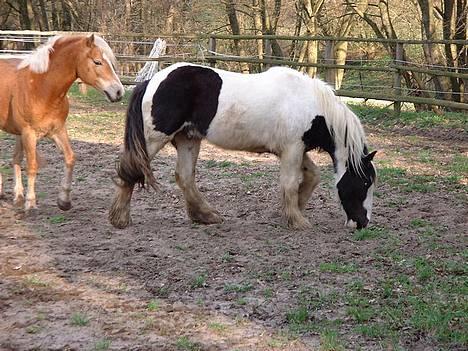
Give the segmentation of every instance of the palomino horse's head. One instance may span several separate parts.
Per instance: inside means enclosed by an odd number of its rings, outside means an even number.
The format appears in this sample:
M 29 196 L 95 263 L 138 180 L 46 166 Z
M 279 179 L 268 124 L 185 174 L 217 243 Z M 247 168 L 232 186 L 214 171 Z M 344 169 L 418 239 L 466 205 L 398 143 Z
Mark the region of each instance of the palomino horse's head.
M 371 216 L 372 208 L 374 185 L 376 177 L 376 172 L 372 160 L 376 153 L 376 150 L 362 157 L 360 170 L 356 170 L 352 167 L 348 166 L 346 171 L 337 183 L 338 194 L 342 205 L 347 217 L 346 226 L 353 229 L 359 229 L 364 228 L 368 225 Z
M 84 39 L 85 42 L 84 49 L 80 55 L 77 68 L 78 76 L 83 82 L 91 86 L 104 93 L 111 102 L 119 101 L 123 97 L 124 89 L 114 69 L 115 59 L 113 52 L 105 41 L 100 37 L 93 34 Z

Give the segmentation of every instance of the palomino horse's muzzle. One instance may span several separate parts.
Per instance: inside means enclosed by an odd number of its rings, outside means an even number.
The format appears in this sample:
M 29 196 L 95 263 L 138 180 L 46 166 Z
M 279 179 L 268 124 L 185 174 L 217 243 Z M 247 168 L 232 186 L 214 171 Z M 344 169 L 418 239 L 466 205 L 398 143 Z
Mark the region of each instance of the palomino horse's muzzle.
M 103 91 L 107 98 L 110 102 L 116 102 L 121 100 L 124 94 L 124 89 L 123 85 L 119 82 L 118 84 L 116 83 L 110 85 L 103 89 Z

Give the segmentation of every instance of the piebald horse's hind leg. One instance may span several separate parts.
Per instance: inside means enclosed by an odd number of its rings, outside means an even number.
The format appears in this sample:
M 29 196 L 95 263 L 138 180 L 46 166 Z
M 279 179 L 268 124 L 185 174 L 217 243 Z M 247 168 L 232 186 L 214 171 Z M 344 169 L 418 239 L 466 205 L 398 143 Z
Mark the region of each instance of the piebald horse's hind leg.
M 61 210 L 66 211 L 72 207 L 70 194 L 71 190 L 72 179 L 73 171 L 75 163 L 75 156 L 70 144 L 68 134 L 64 126 L 51 136 L 51 137 L 62 152 L 64 156 L 65 165 L 64 168 L 64 176 L 61 183 L 61 187 L 57 201 L 57 205 Z
M 281 164 L 280 169 L 280 179 L 282 198 L 282 217 L 288 226 L 297 229 L 303 229 L 310 228 L 311 226 L 310 222 L 303 216 L 299 208 L 299 190 L 300 186 L 303 181 L 303 173 L 301 169 L 301 166 L 303 162 L 304 146 L 299 143 L 286 147 L 280 155 Z
M 184 195 L 186 203 L 188 215 L 193 221 L 208 224 L 220 223 L 222 220 L 221 216 L 214 210 L 210 206 L 199 191 L 195 183 L 195 168 L 200 148 L 201 139 L 189 138 L 183 133 L 178 133 L 174 138 L 173 143 L 177 150 L 176 180 Z
M 12 161 L 14 173 L 14 205 L 21 208 L 24 204 L 24 189 L 22 181 L 21 169 L 21 165 L 24 155 L 23 151 L 22 136 L 16 136 L 16 142 Z
M 319 169 L 306 153 L 304 153 L 302 163 L 302 171 L 303 179 L 299 187 L 299 197 L 298 201 L 299 209 L 303 211 L 312 193 L 318 184 L 320 180 L 320 174 Z
M 25 129 L 22 134 L 21 139 L 25 154 L 27 163 L 27 174 L 28 178 L 27 191 L 25 205 L 25 210 L 27 211 L 36 208 L 35 183 L 38 167 L 36 148 L 37 141 L 37 137 L 35 133 L 32 129 Z

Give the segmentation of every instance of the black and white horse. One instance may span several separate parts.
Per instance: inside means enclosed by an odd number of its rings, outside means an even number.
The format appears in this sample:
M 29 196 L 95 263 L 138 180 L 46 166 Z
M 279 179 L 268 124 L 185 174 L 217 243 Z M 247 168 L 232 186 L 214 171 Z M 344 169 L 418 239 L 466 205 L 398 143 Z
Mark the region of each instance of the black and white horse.
M 331 88 L 318 79 L 312 79 L 292 69 L 275 67 L 263 73 L 247 75 L 179 62 L 159 72 L 151 80 L 141 83 L 134 90 L 127 113 L 124 147 L 117 170 L 117 189 L 109 215 L 110 222 L 116 227 L 123 228 L 130 223 L 130 202 L 135 184 L 157 187 L 149 162 L 170 141 L 177 149 L 176 181 L 184 193 L 188 214 L 193 221 L 209 224 L 222 221 L 219 213 L 210 206 L 200 193 L 195 183 L 195 168 L 202 138 L 206 138 L 209 142 L 226 149 L 273 153 L 280 158 L 280 177 L 283 220 L 291 227 L 299 229 L 310 228 L 310 223 L 301 213 L 319 181 L 319 171 L 306 152 L 317 148 L 327 151 L 333 160 L 337 189 L 341 204 L 347 216 L 346 225 L 353 228 L 366 228 L 371 216 L 373 191 L 376 173 L 372 162 L 375 152 L 368 153 L 363 129 L 359 120 L 353 112 L 335 96 Z

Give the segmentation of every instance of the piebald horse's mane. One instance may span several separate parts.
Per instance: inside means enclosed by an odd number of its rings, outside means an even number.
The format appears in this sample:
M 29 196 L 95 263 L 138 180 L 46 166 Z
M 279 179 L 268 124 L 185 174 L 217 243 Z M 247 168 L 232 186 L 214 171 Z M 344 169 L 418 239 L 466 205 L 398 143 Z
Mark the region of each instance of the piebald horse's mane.
M 349 162 L 351 167 L 359 173 L 362 169 L 362 157 L 365 153 L 366 143 L 365 133 L 360 121 L 356 115 L 336 96 L 332 88 L 322 81 L 318 79 L 311 79 L 314 89 L 315 94 L 319 95 L 318 101 L 323 111 L 325 111 L 325 120 L 330 133 L 333 136 L 336 147 L 340 146 L 346 150 L 346 154 L 338 155 L 342 157 L 346 157 L 345 161 Z
M 58 41 L 70 41 L 81 36 L 70 36 L 56 35 L 56 36 L 49 38 L 47 42 L 43 44 L 21 61 L 17 68 L 22 69 L 28 67 L 32 72 L 39 73 L 44 73 L 48 71 L 49 65 L 49 59 L 50 53 L 54 51 L 54 47 Z M 116 63 L 116 59 L 111 49 L 105 40 L 98 35 L 94 35 L 94 44 L 101 49 L 105 58 L 107 58 L 114 67 Z

